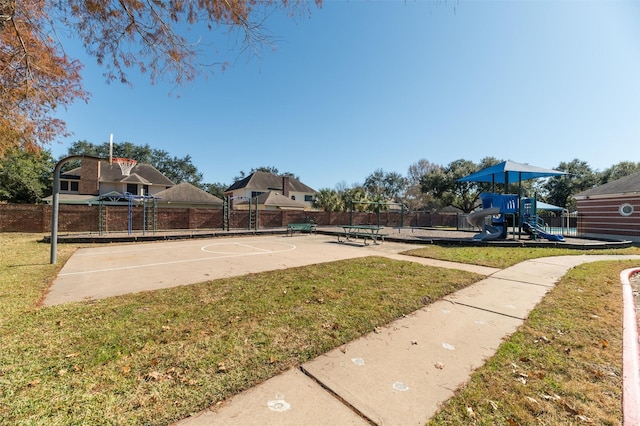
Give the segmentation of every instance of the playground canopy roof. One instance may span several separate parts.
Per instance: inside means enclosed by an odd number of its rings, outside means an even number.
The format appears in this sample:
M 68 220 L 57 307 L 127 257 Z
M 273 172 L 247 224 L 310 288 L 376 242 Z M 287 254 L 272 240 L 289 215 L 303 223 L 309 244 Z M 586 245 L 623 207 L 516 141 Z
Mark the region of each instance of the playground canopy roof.
M 539 210 L 543 210 L 560 211 L 565 210 L 561 207 L 553 205 L 540 201 L 536 201 L 536 209 Z
M 458 181 L 467 182 L 478 182 L 499 183 L 520 182 L 520 181 L 552 176 L 565 175 L 569 173 L 551 169 L 547 169 L 529 165 L 509 161 L 505 161 L 496 165 L 484 169 L 480 171 L 458 179 Z

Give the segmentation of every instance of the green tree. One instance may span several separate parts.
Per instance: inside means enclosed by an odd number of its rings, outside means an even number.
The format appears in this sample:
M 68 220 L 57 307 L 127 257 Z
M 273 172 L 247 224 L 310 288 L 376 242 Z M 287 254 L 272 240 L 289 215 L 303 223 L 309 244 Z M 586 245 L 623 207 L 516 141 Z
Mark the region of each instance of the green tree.
M 345 209 L 344 201 L 340 194 L 337 190 L 326 188 L 324 188 L 319 190 L 314 201 L 314 207 L 321 209 L 325 211 L 344 211 Z
M 366 192 L 362 186 L 355 186 L 351 188 L 345 188 L 341 193 L 341 195 L 345 210 L 349 210 L 352 208 L 356 211 L 366 211 L 371 210 L 371 205 L 369 204 L 371 201 L 367 196 Z
M 49 151 L 45 150 L 38 152 L 30 152 L 14 149 L 9 155 L 0 160 L 0 201 L 12 203 L 37 203 L 45 196 L 52 192 L 52 174 L 56 163 Z
M 462 159 L 456 160 L 441 168 L 435 168 L 420 179 L 421 188 L 424 193 L 431 195 L 444 206 L 453 206 L 458 208 L 467 213 L 471 212 L 477 204 L 480 194 L 490 190 L 490 184 L 474 182 L 462 182 L 457 179 L 459 179 L 486 168 L 499 163 L 498 160 L 492 157 L 487 157 L 478 164 Z
M 192 185 L 200 187 L 202 182 L 203 176 L 192 162 L 191 155 L 186 155 L 185 157 L 181 158 L 175 156 L 171 157 L 166 151 L 160 150 L 153 150 L 153 154 L 150 163 L 157 169 L 176 184 L 184 182 L 192 183 Z
M 201 185 L 201 189 L 219 198 L 224 199 L 224 191 L 230 186 L 223 183 L 218 182 L 216 183 L 205 183 Z
M 598 176 L 585 161 L 575 159 L 570 162 L 561 162 L 556 169 L 568 173 L 567 175 L 555 176 L 548 179 L 544 186 L 546 193 L 546 201 L 554 205 L 568 209 L 571 211 L 576 209 L 576 202 L 573 195 L 593 187 L 598 183 Z
M 640 162 L 623 161 L 610 167 L 601 172 L 598 177 L 599 184 L 604 184 L 621 178 L 632 174 L 640 172 Z
M 378 202 L 396 202 L 400 199 L 400 194 L 404 193 L 407 187 L 407 181 L 403 176 L 396 172 L 385 173 L 382 169 L 378 169 L 366 178 L 363 187 L 368 197 L 372 200 Z
M 407 176 L 407 187 L 401 199 L 402 202 L 412 211 L 424 209 L 431 207 L 438 207 L 433 195 L 423 192 L 420 182 L 421 178 L 431 172 L 442 167 L 429 162 L 425 159 L 422 159 L 409 166 Z

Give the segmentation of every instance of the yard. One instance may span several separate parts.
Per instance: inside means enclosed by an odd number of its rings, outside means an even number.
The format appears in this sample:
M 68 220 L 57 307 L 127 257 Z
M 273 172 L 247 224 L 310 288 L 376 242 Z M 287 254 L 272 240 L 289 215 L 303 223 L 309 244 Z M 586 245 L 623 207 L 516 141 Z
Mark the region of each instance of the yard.
M 355 338 L 479 279 L 476 274 L 372 257 L 256 274 L 101 300 L 41 308 L 37 306 L 59 266 L 48 264 L 49 245 L 38 243 L 40 234 L 0 234 L 0 334 L 3 347 L 0 357 L 0 417 L 5 424 L 166 424 L 187 416 Z M 438 414 L 433 424 L 507 424 L 591 422 L 602 424 L 621 423 L 621 305 L 619 271 L 638 264 L 629 261 L 587 264 L 571 271 L 530 316 L 529 320 Z M 415 254 L 501 267 L 528 258 L 551 255 L 546 249 L 440 248 L 430 246 Z M 62 265 L 77 246 L 59 245 L 58 262 Z M 640 249 L 630 248 L 615 253 L 640 254 Z M 558 250 L 557 255 L 574 253 Z

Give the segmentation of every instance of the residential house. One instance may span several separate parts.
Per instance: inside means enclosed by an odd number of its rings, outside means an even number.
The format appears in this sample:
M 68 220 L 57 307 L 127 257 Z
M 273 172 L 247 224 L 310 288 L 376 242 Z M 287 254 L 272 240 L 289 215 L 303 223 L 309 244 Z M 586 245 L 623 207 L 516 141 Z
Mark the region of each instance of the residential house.
M 640 173 L 635 173 L 574 195 L 577 202 L 578 220 L 578 233 L 588 238 L 601 238 L 622 239 L 640 243 Z
M 236 182 L 225 191 L 225 196 L 232 199 L 235 208 L 246 208 L 243 206 L 249 204 L 248 199 L 253 199 L 252 203 L 256 202 L 255 198 L 258 197 L 257 202 L 260 209 L 295 209 L 314 210 L 313 203 L 315 199 L 316 191 L 293 177 L 285 176 L 280 176 L 267 172 L 257 171 Z
M 118 162 L 85 157 L 81 161 L 81 166 L 60 174 L 59 204 L 77 204 L 94 205 L 100 203 L 117 205 L 127 201 L 125 194 L 132 194 L 134 198 L 151 197 L 155 199 L 159 207 L 222 207 L 222 200 L 188 183 L 176 185 L 153 166 L 149 164 L 138 163 L 129 168 L 120 166 Z M 52 195 L 43 199 L 48 203 L 52 203 Z
M 241 200 L 233 204 L 235 208 L 241 210 L 249 209 L 250 208 L 255 209 L 257 204 L 257 210 L 310 210 L 308 204 L 287 197 L 279 194 L 274 191 L 267 191 L 250 200 Z
M 221 199 L 187 182 L 184 182 L 154 194 L 158 200 L 158 204 L 164 207 L 177 207 L 200 208 L 209 208 L 213 207 L 222 208 L 223 202 Z

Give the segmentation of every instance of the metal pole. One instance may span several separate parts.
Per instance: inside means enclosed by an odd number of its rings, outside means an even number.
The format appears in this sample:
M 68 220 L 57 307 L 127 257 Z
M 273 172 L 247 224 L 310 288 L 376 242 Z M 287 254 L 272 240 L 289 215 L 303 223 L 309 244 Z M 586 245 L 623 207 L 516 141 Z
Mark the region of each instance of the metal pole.
M 350 205 L 350 221 L 349 225 L 352 226 L 353 224 L 353 212 L 354 204 L 353 200 L 351 200 Z
M 59 171 L 60 171 L 58 166 L 62 164 L 58 162 L 58 164 L 54 170 L 53 195 L 52 201 L 53 205 L 52 211 L 51 230 L 51 236 L 50 241 L 51 245 L 50 250 L 50 264 L 55 264 L 57 260 L 57 240 L 58 236 L 59 194 L 60 188 Z
M 255 200 L 255 223 L 254 230 L 257 231 L 259 226 L 258 227 L 259 219 L 259 205 L 258 198 L 256 195 Z
M 124 194 L 127 196 L 128 202 L 128 235 L 131 235 L 132 233 L 133 210 L 132 198 L 132 194 L 128 192 Z
M 147 213 L 147 198 L 143 196 L 143 228 L 142 232 L 144 236 L 146 234 L 146 230 L 148 225 L 147 220 L 148 222 Z
M 50 264 L 55 264 L 57 260 L 57 250 L 58 228 L 59 206 L 60 178 L 60 173 L 63 165 L 69 161 L 86 158 L 101 160 L 99 157 L 80 155 L 73 155 L 61 159 L 56 165 L 53 172 L 53 182 L 52 205 L 51 233 L 50 242 L 51 246 L 50 251 Z
M 518 198 L 518 235 L 519 239 L 521 239 L 522 229 L 522 206 L 521 208 L 523 194 L 522 193 L 522 179 L 521 172 L 519 172 L 519 177 Z M 515 230 L 515 222 L 514 224 L 514 232 Z

